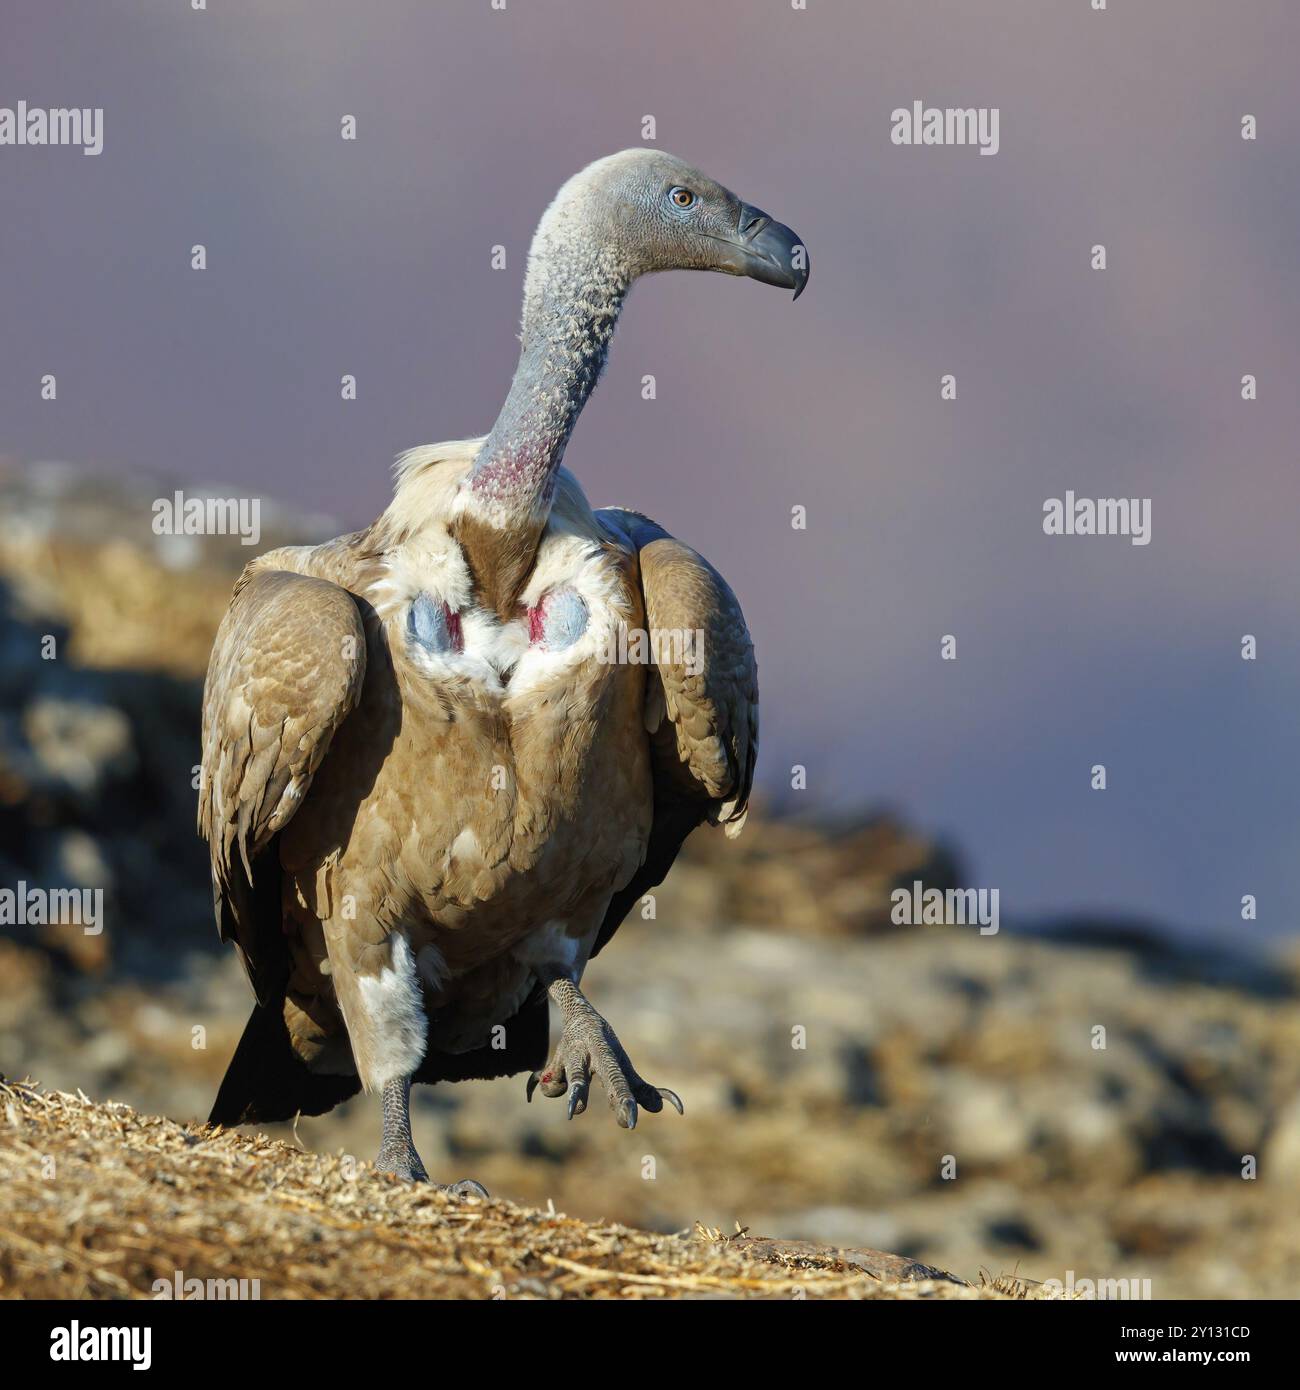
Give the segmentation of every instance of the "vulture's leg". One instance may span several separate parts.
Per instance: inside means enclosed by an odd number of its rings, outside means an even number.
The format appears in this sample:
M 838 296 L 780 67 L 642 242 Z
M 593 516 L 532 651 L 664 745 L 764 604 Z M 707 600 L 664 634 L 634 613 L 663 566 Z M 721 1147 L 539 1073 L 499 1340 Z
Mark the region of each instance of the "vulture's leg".
M 409 1106 L 411 1085 L 426 1052 L 428 1024 L 418 966 L 404 932 L 396 930 L 378 942 L 359 941 L 369 967 L 364 973 L 356 968 L 357 942 L 350 939 L 346 923 L 326 923 L 326 941 L 333 967 L 332 976 L 361 1080 L 368 1091 L 381 1093 L 383 1126 L 381 1144 L 375 1167 L 380 1172 L 412 1182 L 430 1181 L 413 1141 Z M 480 1185 L 468 1180 L 442 1189 L 461 1195 L 488 1196 Z
M 414 1145 L 411 1129 L 409 1105 L 411 1082 L 409 1077 L 393 1078 L 384 1085 L 382 1092 L 383 1126 L 381 1145 L 376 1164 L 377 1170 L 412 1181 L 428 1182 L 428 1175 Z
M 384 1085 L 382 1092 L 383 1118 L 383 1132 L 380 1151 L 375 1165 L 378 1171 L 414 1182 L 429 1182 L 429 1177 L 414 1145 L 411 1129 L 409 1106 L 411 1078 L 394 1078 Z M 488 1197 L 487 1190 L 474 1180 L 463 1180 L 455 1184 L 439 1185 L 443 1190 L 463 1196 Z
M 639 1076 L 610 1025 L 589 1003 L 574 981 L 566 975 L 557 974 L 548 981 L 548 995 L 564 1016 L 563 1030 L 554 1054 L 544 1069 L 531 1075 L 526 1086 L 528 1100 L 539 1083 L 544 1095 L 555 1098 L 568 1092 L 568 1117 L 585 1112 L 593 1069 L 603 1083 L 609 1104 L 620 1126 L 631 1130 L 637 1123 L 639 1106 L 652 1113 L 661 1111 L 666 1098 L 680 1114 L 684 1113 L 681 1101 L 673 1091 L 651 1085 Z

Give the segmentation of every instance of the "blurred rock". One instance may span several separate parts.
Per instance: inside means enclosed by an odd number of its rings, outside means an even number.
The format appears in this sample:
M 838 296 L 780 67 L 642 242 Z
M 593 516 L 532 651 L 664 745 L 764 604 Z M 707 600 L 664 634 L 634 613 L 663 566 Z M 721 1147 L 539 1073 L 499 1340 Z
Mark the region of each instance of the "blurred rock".
M 1264 1153 L 1261 1176 L 1268 1181 L 1293 1192 L 1300 1187 L 1300 1094 L 1281 1108 L 1273 1123 Z
M 102 795 L 112 780 L 127 778 L 135 769 L 131 724 L 121 710 L 107 704 L 40 696 L 28 702 L 23 714 L 23 729 L 41 771 L 54 782 L 64 784 L 71 792 L 92 800 Z

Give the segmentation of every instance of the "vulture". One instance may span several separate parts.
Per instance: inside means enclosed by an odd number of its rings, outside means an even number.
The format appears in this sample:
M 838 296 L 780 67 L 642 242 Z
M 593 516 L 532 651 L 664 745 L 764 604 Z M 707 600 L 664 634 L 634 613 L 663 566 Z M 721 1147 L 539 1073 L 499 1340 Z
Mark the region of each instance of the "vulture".
M 410 1085 L 528 1073 L 527 1096 L 567 1097 L 568 1117 L 585 1111 L 594 1074 L 621 1127 L 680 1099 L 640 1077 L 617 1035 L 580 988 L 584 970 L 642 896 L 663 880 L 688 833 L 707 821 L 735 836 L 745 819 L 757 748 L 757 670 L 743 614 L 727 582 L 701 555 L 635 510 L 593 509 L 562 461 L 577 418 L 599 377 L 630 284 L 650 272 L 689 268 L 742 276 L 801 293 L 809 277 L 807 254 L 791 230 L 674 156 L 639 148 L 597 160 L 563 185 L 537 227 L 526 269 L 519 363 L 500 413 L 486 437 L 414 448 L 399 458 L 392 504 L 370 527 L 314 547 L 281 547 L 244 568 L 214 642 L 204 690 L 198 826 L 209 847 L 218 934 L 236 948 L 257 1000 L 211 1110 L 210 1124 L 229 1126 L 323 1113 L 363 1088 L 383 1100 L 378 1170 L 411 1181 L 429 1181 L 410 1134 Z M 551 1004 L 561 1028 L 548 1060 Z M 487 1195 L 470 1180 L 443 1190 Z

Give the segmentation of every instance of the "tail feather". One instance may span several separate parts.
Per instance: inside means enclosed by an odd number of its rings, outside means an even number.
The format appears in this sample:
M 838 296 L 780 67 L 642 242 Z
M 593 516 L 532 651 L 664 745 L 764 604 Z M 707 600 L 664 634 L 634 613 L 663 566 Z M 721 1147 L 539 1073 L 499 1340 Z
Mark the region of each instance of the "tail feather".
M 254 1008 L 218 1092 L 209 1117 L 209 1124 L 229 1126 L 290 1120 L 299 1115 L 322 1115 L 361 1090 L 357 1076 L 313 1073 L 293 1050 L 284 1020 L 282 1000 Z M 546 1060 L 548 1037 L 548 1009 L 546 992 L 539 987 L 504 1026 L 505 1046 L 499 1049 L 490 1043 L 464 1053 L 454 1054 L 429 1050 L 413 1080 L 427 1084 L 504 1076 L 540 1067 Z
M 290 1120 L 299 1114 L 314 1115 L 325 1113 L 360 1090 L 358 1077 L 313 1073 L 293 1050 L 284 1020 L 282 1000 L 254 1008 L 218 1092 L 209 1117 L 209 1124 L 229 1126 Z

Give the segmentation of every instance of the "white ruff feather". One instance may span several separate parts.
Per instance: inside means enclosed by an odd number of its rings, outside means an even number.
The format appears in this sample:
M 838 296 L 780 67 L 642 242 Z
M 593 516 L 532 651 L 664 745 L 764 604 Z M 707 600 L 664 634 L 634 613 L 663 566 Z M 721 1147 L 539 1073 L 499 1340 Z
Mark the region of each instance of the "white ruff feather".
M 367 1033 L 371 1043 L 368 1074 L 362 1077 L 367 1091 L 379 1091 L 389 1081 L 414 1074 L 424 1057 L 427 1041 L 427 1022 L 415 959 L 403 932 L 394 932 L 389 936 L 390 962 L 376 975 L 357 975 L 357 987 Z
M 582 599 L 588 610 L 587 626 L 569 646 L 557 650 L 530 644 L 527 619 L 502 622 L 496 613 L 472 605 L 472 579 L 462 551 L 448 528 L 465 495 L 460 485 L 483 441 L 477 439 L 424 446 L 406 451 L 397 462 L 397 492 L 384 517 L 392 532 L 403 538 L 386 555 L 384 575 L 365 595 L 388 626 L 391 641 L 402 642 L 412 663 L 433 679 L 467 679 L 484 693 L 516 704 L 610 649 L 620 623 L 631 616 L 618 567 L 600 544 L 606 539 L 578 482 L 567 470 L 559 469 L 553 506 L 539 545 L 534 568 L 519 599 L 524 608 L 534 607 L 548 591 L 567 587 Z M 406 643 L 402 633 L 406 610 L 423 592 L 461 618 L 462 651 L 433 651 Z

